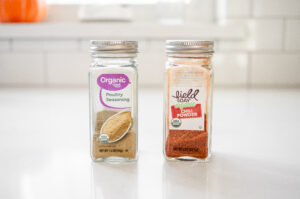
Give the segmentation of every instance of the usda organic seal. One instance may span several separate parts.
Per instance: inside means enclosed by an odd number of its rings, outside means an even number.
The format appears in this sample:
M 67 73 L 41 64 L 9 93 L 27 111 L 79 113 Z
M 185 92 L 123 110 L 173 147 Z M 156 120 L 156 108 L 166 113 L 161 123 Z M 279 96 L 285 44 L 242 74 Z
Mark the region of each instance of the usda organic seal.
M 181 120 L 179 118 L 176 118 L 172 119 L 171 123 L 173 127 L 177 128 L 181 126 Z
M 105 143 L 107 143 L 109 139 L 108 135 L 105 134 L 101 134 L 99 138 L 100 142 Z

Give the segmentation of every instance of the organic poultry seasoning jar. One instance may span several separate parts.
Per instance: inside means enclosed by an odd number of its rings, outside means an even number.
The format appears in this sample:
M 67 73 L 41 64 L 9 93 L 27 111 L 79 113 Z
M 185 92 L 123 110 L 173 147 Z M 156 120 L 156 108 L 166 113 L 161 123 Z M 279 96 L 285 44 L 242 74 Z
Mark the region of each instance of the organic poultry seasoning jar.
M 211 136 L 212 102 L 213 80 L 213 69 L 211 64 L 211 60 L 213 53 L 213 41 L 166 41 L 166 50 L 168 57 L 166 68 L 165 77 L 164 124 L 164 154 L 166 159 L 171 160 L 187 160 L 206 161 L 210 158 Z
M 137 112 L 137 66 L 136 59 L 138 46 L 136 41 L 111 41 L 91 40 L 91 53 L 93 61 L 90 66 L 89 75 L 90 116 L 91 153 L 91 156 L 94 161 L 129 161 L 136 160 L 137 156 L 137 131 L 138 127 Z

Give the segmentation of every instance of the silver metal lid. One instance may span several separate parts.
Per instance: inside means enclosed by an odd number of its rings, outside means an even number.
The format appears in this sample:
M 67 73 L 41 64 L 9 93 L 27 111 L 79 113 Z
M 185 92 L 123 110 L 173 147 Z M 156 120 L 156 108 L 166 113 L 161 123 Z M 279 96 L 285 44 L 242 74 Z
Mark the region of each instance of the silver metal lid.
M 169 54 L 188 54 L 193 53 L 191 54 L 204 53 L 213 53 L 214 51 L 214 43 L 213 41 L 209 41 L 191 40 L 167 40 L 166 43 L 166 52 Z
M 137 41 L 131 41 L 113 40 L 91 40 L 90 43 L 91 47 L 90 48 L 92 53 L 98 52 L 99 53 L 137 53 L 138 44 Z

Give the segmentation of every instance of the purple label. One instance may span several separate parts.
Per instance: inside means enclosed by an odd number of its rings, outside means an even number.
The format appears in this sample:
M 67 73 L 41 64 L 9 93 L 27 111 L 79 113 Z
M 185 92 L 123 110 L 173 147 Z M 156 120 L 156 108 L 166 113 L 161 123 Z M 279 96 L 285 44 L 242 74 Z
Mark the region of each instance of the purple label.
M 100 87 L 106 90 L 114 91 L 121 90 L 127 87 L 130 82 L 128 77 L 124 74 L 103 74 L 98 77 L 97 82 Z

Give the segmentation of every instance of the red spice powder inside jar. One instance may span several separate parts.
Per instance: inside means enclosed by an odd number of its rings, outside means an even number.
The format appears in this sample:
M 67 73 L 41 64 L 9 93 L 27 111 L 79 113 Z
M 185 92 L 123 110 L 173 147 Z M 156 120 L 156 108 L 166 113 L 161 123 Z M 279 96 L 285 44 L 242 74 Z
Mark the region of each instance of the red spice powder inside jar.
M 206 121 L 205 123 L 205 127 L 204 131 L 192 130 L 170 130 L 169 129 L 165 147 L 166 155 L 169 157 L 174 157 L 189 156 L 197 158 L 206 158 L 208 155 L 208 133 L 206 130 Z M 206 114 L 205 116 L 205 121 L 206 119 Z

